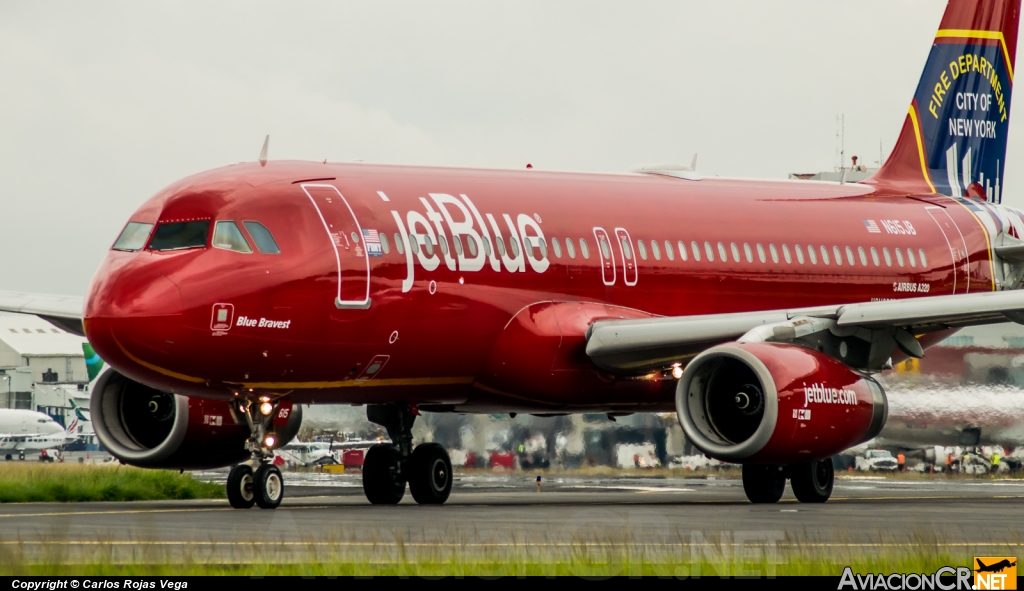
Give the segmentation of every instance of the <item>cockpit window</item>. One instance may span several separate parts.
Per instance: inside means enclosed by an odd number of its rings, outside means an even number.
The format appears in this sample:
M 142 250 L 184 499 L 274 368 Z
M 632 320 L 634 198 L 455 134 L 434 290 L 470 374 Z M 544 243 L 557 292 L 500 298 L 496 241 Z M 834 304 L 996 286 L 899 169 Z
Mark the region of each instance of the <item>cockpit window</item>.
M 124 229 L 116 241 L 112 248 L 115 250 L 126 251 L 136 251 L 142 249 L 145 245 L 153 228 L 153 224 L 142 223 L 138 222 L 129 222 Z
M 208 219 L 201 221 L 160 223 L 157 227 L 149 246 L 152 251 L 164 251 L 197 248 L 202 248 L 206 246 L 210 223 Z
M 270 231 L 260 223 L 255 221 L 244 221 L 243 223 L 261 253 L 272 254 L 279 254 L 280 250 Z
M 252 250 L 234 221 L 217 221 L 212 243 L 214 248 L 231 250 L 243 253 L 251 253 Z

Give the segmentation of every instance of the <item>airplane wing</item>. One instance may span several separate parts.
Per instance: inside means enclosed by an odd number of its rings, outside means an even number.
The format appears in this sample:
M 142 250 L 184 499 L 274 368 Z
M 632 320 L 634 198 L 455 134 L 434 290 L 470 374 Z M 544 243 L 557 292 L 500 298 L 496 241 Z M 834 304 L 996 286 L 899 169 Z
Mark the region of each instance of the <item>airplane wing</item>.
M 36 315 L 66 331 L 79 336 L 85 336 L 82 321 L 84 302 L 83 297 L 69 296 L 61 296 L 5 291 L 0 291 L 0 311 L 30 314 Z
M 946 329 L 1011 321 L 1024 324 L 1024 291 L 1002 291 L 948 296 L 935 296 L 810 308 L 663 318 L 597 320 L 587 331 L 586 353 L 597 366 L 612 372 L 638 373 L 666 368 L 686 361 L 707 348 L 723 343 L 740 339 L 756 330 L 752 340 L 786 342 L 808 335 L 811 330 L 827 330 L 836 335 L 856 336 L 870 342 L 887 336 L 894 346 L 916 358 L 924 353 L 915 336 Z

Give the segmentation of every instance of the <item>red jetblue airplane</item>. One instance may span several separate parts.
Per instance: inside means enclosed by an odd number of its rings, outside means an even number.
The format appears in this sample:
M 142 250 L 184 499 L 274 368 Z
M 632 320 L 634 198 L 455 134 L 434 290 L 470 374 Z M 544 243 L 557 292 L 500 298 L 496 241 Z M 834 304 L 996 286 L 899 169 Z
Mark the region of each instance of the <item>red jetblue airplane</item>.
M 365 459 L 363 485 L 371 503 L 398 503 L 408 486 L 418 503 L 444 503 L 453 479 L 447 452 L 435 443 L 412 445 L 411 426 L 421 412 L 566 414 L 676 411 L 688 439 L 710 457 L 743 464 L 743 485 L 751 502 L 778 502 L 787 479 L 801 502 L 825 502 L 834 486 L 831 455 L 877 435 L 888 415 L 885 393 L 872 377 L 967 325 L 1024 320 L 1024 213 L 1000 205 L 1020 0 L 950 0 L 894 153 L 874 178 L 859 184 L 753 181 L 705 177 L 683 167 L 652 167 L 625 175 L 265 161 L 226 167 L 183 179 L 151 198 L 133 214 L 94 277 L 82 313 L 50 298 L 7 294 L 0 308 L 36 313 L 73 330 L 81 328 L 110 367 L 95 383 L 91 410 L 97 434 L 110 452 L 128 464 L 157 468 L 235 465 L 228 480 L 228 496 L 235 507 L 277 507 L 283 495 L 283 476 L 266 459 L 299 428 L 299 403 L 366 405 L 368 419 L 385 427 L 393 442 L 372 446 Z

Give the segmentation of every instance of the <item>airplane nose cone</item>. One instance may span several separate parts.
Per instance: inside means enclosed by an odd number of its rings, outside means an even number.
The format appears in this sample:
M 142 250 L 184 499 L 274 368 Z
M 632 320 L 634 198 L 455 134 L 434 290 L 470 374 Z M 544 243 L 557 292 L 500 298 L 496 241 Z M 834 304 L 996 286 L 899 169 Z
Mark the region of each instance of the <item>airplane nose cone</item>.
M 154 269 L 129 264 L 114 268 L 101 268 L 93 282 L 86 300 L 84 323 L 87 338 L 98 355 L 123 373 L 137 379 L 145 377 L 147 367 L 172 365 L 177 342 L 181 333 L 184 307 L 179 287 L 172 279 Z

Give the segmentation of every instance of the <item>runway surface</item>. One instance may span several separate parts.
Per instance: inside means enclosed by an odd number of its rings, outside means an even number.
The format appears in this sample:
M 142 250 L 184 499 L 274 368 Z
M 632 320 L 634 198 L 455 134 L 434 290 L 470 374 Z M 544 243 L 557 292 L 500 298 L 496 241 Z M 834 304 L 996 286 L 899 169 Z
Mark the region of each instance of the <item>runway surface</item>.
M 424 556 L 527 554 L 538 558 L 573 551 L 643 551 L 651 555 L 688 554 L 693 547 L 734 543 L 773 545 L 783 551 L 946 551 L 952 554 L 1010 552 L 1016 556 L 1024 543 L 1019 524 L 1024 522 L 1024 480 L 895 480 L 865 477 L 839 478 L 832 500 L 822 505 L 799 504 L 789 492 L 778 505 L 753 505 L 747 502 L 738 478 L 554 477 L 546 479 L 539 494 L 531 475 L 460 475 L 448 504 L 440 507 L 417 506 L 408 494 L 399 506 L 371 506 L 361 494 L 359 475 L 286 474 L 286 499 L 278 511 L 232 510 L 224 500 L 162 502 L 0 505 L 0 560 L 210 561 L 223 562 L 370 559 L 386 560 L 409 553 Z

